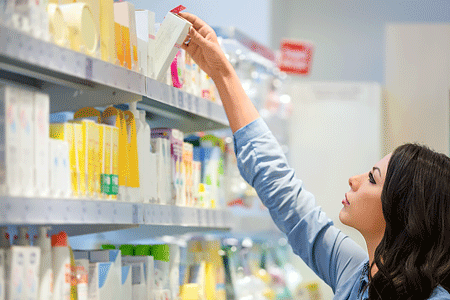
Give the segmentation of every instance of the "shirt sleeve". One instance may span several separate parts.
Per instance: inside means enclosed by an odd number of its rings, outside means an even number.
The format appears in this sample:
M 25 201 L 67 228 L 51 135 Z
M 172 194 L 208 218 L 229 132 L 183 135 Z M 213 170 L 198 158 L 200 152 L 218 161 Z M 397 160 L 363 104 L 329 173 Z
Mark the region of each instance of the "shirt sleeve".
M 239 170 L 244 179 L 254 188 L 262 202 L 269 210 L 271 216 L 278 228 L 286 234 L 294 252 L 302 258 L 307 265 L 335 291 L 339 286 L 347 281 L 357 270 L 363 261 L 367 260 L 367 253 L 347 236 L 334 226 L 332 220 L 327 217 L 320 207 L 316 206 L 314 196 L 303 188 L 303 183 L 295 175 L 295 171 L 289 167 L 287 160 L 281 148 L 273 135 L 263 120 L 259 118 L 235 132 L 234 136 L 235 150 Z

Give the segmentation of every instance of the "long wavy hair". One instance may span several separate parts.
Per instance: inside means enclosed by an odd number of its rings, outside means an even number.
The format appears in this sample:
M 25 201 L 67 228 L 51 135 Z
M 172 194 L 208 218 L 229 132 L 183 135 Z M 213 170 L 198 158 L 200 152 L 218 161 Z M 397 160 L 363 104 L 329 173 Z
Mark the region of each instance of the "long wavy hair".
M 439 284 L 450 292 L 450 158 L 445 155 L 435 152 L 424 146 L 413 144 L 406 144 L 399 147 L 393 152 L 388 165 L 386 177 L 381 197 L 383 214 L 386 222 L 386 227 L 384 235 L 374 254 L 374 260 L 369 269 L 369 299 L 402 299 L 419 300 L 428 299 Z M 379 271 L 372 278 L 371 271 L 375 263 Z

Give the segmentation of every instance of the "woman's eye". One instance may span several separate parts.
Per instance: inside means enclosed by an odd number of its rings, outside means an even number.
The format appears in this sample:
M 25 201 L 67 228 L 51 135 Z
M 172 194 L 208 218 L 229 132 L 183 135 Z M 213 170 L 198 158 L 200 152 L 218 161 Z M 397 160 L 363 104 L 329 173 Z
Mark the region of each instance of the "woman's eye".
M 376 184 L 376 182 L 372 173 L 370 171 L 369 173 L 369 182 L 373 183 L 371 184 Z

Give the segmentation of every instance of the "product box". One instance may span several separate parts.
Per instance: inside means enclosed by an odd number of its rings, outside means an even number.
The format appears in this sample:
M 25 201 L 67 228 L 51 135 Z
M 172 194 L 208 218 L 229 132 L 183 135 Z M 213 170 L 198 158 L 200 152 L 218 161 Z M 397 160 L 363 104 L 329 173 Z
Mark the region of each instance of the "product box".
M 34 175 L 36 196 L 45 197 L 49 195 L 49 151 L 48 147 L 49 143 L 49 95 L 35 91 L 34 96 L 34 113 L 33 117 L 34 129 L 34 151 L 35 155 L 34 160 L 35 164 Z
M 143 291 L 145 291 L 143 295 L 141 292 L 142 299 L 146 299 L 151 300 L 154 292 L 154 280 L 155 276 L 154 269 L 154 261 L 153 257 L 148 255 L 149 256 L 123 256 L 122 261 L 124 265 L 128 265 L 135 266 L 135 264 L 142 264 L 142 271 L 139 271 L 135 268 L 133 272 L 133 285 L 138 285 L 132 289 L 136 292 L 140 291 L 144 287 Z M 138 278 L 142 278 L 139 281 Z
M 37 300 L 38 298 L 39 277 L 40 263 L 40 251 L 41 251 L 39 247 L 34 247 L 28 246 L 24 247 L 25 259 L 25 268 L 23 276 L 25 277 L 25 292 L 24 290 L 25 295 L 24 299 L 31 300 Z
M 181 168 L 180 168 L 182 161 L 183 144 L 184 134 L 180 131 L 176 129 L 164 128 L 152 128 L 151 131 L 151 139 L 162 138 L 167 140 L 170 144 L 170 177 L 170 185 L 169 204 L 174 205 L 181 205 L 181 197 L 180 193 L 181 189 L 181 180 L 180 182 L 181 174 Z
M 155 32 L 155 13 L 151 11 L 145 10 L 135 10 L 136 23 L 137 37 L 143 41 L 144 41 L 147 48 L 145 52 L 148 55 L 145 59 L 146 63 L 141 63 L 141 66 L 147 66 L 147 70 L 144 70 L 144 75 L 151 78 L 154 78 L 154 73 L 153 69 L 155 50 L 155 43 L 156 39 Z
M 86 197 L 86 158 L 84 150 L 83 133 L 83 126 L 80 124 L 73 123 L 74 141 L 74 149 L 75 153 L 68 157 L 72 160 L 75 156 L 75 166 L 72 171 L 72 176 L 76 177 L 75 180 L 77 180 L 77 185 L 74 187 L 77 191 L 77 197 Z M 72 166 L 73 161 L 71 161 Z
M 113 263 L 109 262 L 102 262 L 98 263 L 89 263 L 89 273 L 88 277 L 89 283 L 89 292 L 88 290 L 90 300 L 108 300 L 113 299 L 114 296 L 119 296 L 115 293 L 117 290 L 117 286 L 114 286 L 115 282 L 114 280 L 111 280 L 112 275 L 114 272 L 113 267 Z
M 132 276 L 131 267 L 132 266 L 128 265 L 126 266 L 122 266 L 122 278 L 121 285 L 122 295 L 121 299 L 132 299 Z
M 21 146 L 20 144 L 19 121 L 19 98 L 20 96 L 18 88 L 11 86 L 2 86 L 0 89 L 0 195 L 21 196 L 21 181 L 19 168 L 20 166 L 20 155 L 19 151 Z
M 182 160 L 183 170 L 182 174 L 183 178 L 182 201 L 183 205 L 193 206 L 193 148 L 193 144 L 185 142 L 183 144 L 183 156 Z
M 67 142 L 62 140 L 50 138 L 49 142 L 50 156 L 50 187 L 51 195 L 55 197 L 70 197 L 72 194 L 70 173 L 69 154 L 69 147 Z
M 112 163 L 112 128 L 114 127 L 104 124 L 103 125 L 103 137 L 102 142 L 103 156 L 103 163 L 102 161 L 103 167 L 101 173 L 101 193 L 103 198 L 107 199 L 111 199 L 111 185 Z
M 65 141 L 68 143 L 69 155 L 69 160 L 71 180 L 71 189 L 74 196 L 79 196 L 79 175 L 77 162 L 78 158 L 75 144 L 74 131 L 74 125 L 76 124 L 70 123 L 55 123 L 50 125 L 50 138 L 57 139 Z
M 6 299 L 25 299 L 25 272 L 27 256 L 25 246 L 13 246 L 4 252 L 6 253 L 5 260 L 5 269 Z
M 100 0 L 100 44 L 101 54 L 102 60 L 115 64 L 117 58 L 115 44 L 114 19 L 114 6 L 113 8 L 114 0 Z
M 138 71 L 138 60 L 137 37 L 136 32 L 135 9 L 132 3 L 124 1 L 125 2 L 114 2 L 114 18 L 115 22 L 119 27 L 122 44 L 121 46 L 123 55 L 120 55 L 120 57 L 124 57 L 124 62 L 122 62 L 122 66 Z M 119 54 L 119 48 L 118 50 L 118 57 L 120 61 Z M 116 45 L 120 45 L 117 42 L 116 40 Z M 117 39 L 117 33 L 116 36 Z
M 146 296 L 147 294 L 145 281 L 144 264 L 142 263 L 133 263 L 129 264 L 131 268 L 132 278 L 132 299 L 148 300 L 152 299 Z
M 94 250 L 89 252 L 89 258 L 91 263 L 110 262 L 112 263 L 110 273 L 108 276 L 108 281 L 113 289 L 112 297 L 108 299 L 114 299 L 121 300 L 120 296 L 122 293 L 121 288 L 122 266 L 122 262 L 120 250 Z
M 187 35 L 192 24 L 186 20 L 173 13 L 169 12 L 165 17 L 159 29 L 156 34 L 154 65 L 155 77 L 158 81 L 162 81 L 164 79 L 171 64 Z
M 100 156 L 100 130 L 98 124 L 91 120 L 86 120 L 85 119 L 78 121 L 73 121 L 73 123 L 81 125 L 82 137 L 83 145 L 78 157 L 83 164 L 84 170 L 85 170 L 84 175 L 80 172 L 80 181 L 85 181 L 79 185 L 82 192 L 82 186 L 86 186 L 86 196 L 93 198 L 98 196 L 97 192 L 100 188 L 100 176 L 98 168 L 99 163 L 98 159 Z
M 34 97 L 33 92 L 22 88 L 20 91 L 19 104 L 19 115 L 20 149 L 20 175 L 22 190 L 22 195 L 28 197 L 32 197 L 35 195 L 34 184 L 34 157 L 34 136 L 33 109 Z

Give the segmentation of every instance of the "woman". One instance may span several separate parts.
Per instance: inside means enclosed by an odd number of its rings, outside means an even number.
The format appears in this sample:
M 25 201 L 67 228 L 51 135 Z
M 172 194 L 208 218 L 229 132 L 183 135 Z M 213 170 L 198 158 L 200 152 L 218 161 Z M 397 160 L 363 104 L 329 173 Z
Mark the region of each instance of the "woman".
M 256 190 L 261 200 L 268 208 L 273 219 L 279 228 L 286 234 L 293 249 L 333 290 L 337 299 L 450 299 L 450 247 L 450 158 L 444 155 L 436 153 L 422 146 L 410 144 L 403 145 L 382 159 L 367 173 L 349 179 L 350 190 L 346 193 L 339 217 L 341 222 L 360 231 L 366 241 L 368 254 L 335 227 L 316 204 L 313 195 L 303 189 L 301 181 L 295 177 L 294 170 L 290 168 L 277 142 L 246 95 L 235 72 L 220 48 L 215 33 L 205 22 L 187 12 L 179 14 L 193 24 L 183 46 L 204 71 L 209 74 L 216 84 L 234 135 L 236 156 L 241 174 Z

